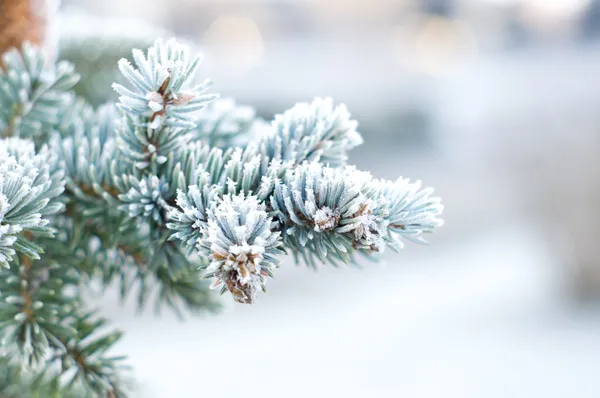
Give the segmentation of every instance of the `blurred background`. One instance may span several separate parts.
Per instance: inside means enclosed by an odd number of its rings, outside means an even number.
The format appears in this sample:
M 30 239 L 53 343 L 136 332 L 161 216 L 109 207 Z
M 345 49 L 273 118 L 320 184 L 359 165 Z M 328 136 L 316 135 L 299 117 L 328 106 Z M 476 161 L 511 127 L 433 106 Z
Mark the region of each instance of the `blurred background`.
M 172 316 L 135 315 L 134 304 L 123 307 L 111 295 L 99 305 L 127 333 L 120 348 L 129 355 L 139 387 L 138 397 L 419 397 L 600 397 L 600 244 L 600 111 L 600 0 L 62 0 L 62 55 L 68 59 L 70 46 L 83 43 L 89 50 L 86 59 L 75 59 L 82 73 L 89 69 L 95 78 L 81 87 L 94 93 L 106 88 L 121 50 L 149 45 L 156 36 L 177 36 L 188 40 L 206 54 L 201 75 L 212 78 L 215 91 L 257 108 L 257 113 L 266 118 L 316 96 L 329 96 L 346 103 L 359 123 L 366 142 L 352 153 L 351 162 L 379 177 L 407 176 L 435 187 L 446 205 L 444 226 L 427 247 L 409 247 L 401 254 L 386 253 L 383 264 L 365 264 L 364 269 L 320 269 L 317 273 L 287 261 L 256 306 L 228 305 L 220 315 L 178 321 Z M 95 59 L 94 39 L 100 35 L 115 42 L 115 58 Z

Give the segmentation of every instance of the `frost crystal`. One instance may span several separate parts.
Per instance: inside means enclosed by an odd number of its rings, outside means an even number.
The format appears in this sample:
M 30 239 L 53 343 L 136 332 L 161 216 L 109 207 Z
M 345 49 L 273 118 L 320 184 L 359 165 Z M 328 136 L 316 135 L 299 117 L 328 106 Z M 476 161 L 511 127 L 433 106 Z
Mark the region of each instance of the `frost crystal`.
M 402 178 L 396 181 L 374 180 L 371 174 L 347 165 L 349 151 L 363 142 L 345 105 L 321 98 L 297 105 L 266 122 L 252 108 L 206 93 L 208 82 L 197 84 L 195 77 L 201 58 L 174 40 L 157 40 L 147 52 L 133 50 L 132 59 L 118 61 L 122 77 L 114 87 L 120 99 L 97 109 L 72 89 L 78 79 L 69 63 L 54 64 L 40 50 L 26 44 L 3 55 L 0 71 L 0 316 L 0 338 L 5 361 L 0 360 L 0 380 L 8 366 L 36 385 L 34 391 L 22 391 L 26 396 L 47 396 L 50 388 L 58 396 L 125 396 L 128 390 L 121 382 L 120 357 L 106 356 L 121 334 L 99 332 L 105 321 L 90 312 L 81 294 L 87 283 L 116 287 L 122 299 L 134 293 L 140 310 L 152 300 L 157 310 L 166 305 L 177 312 L 211 310 L 218 306 L 205 278 L 241 303 L 253 303 L 286 252 L 310 266 L 349 264 L 389 248 L 400 249 L 402 239 L 423 243 L 423 236 L 440 226 L 442 206 L 429 190 Z M 90 61 L 108 59 L 103 43 L 82 43 Z
M 353 247 L 359 249 L 378 252 L 383 252 L 385 248 L 385 244 L 384 237 L 386 233 L 385 229 L 388 221 L 384 218 L 387 216 L 387 211 L 383 211 L 378 214 L 378 209 L 382 208 L 383 203 L 377 204 L 373 199 L 365 199 L 361 194 L 361 204 L 359 210 L 346 220 L 347 224 L 337 229 L 336 232 L 341 233 L 352 232 L 353 238 Z
M 396 181 L 379 180 L 374 182 L 374 186 L 378 189 L 381 195 L 381 200 L 386 202 L 388 211 L 388 232 L 386 240 L 389 246 L 395 250 L 402 248 L 403 243 L 396 238 L 400 237 L 421 244 L 427 243 L 421 235 L 434 232 L 439 227 L 443 225 L 443 221 L 440 217 L 444 207 L 440 202 L 440 198 L 432 196 L 434 190 L 430 188 L 422 189 L 420 181 L 413 182 L 404 178 L 400 178 Z
M 261 143 L 263 150 L 272 158 L 277 158 L 299 164 L 305 161 L 319 161 L 324 164 L 334 167 L 344 165 L 348 157 L 348 151 L 363 143 L 362 137 L 356 130 L 358 123 L 352 119 L 345 105 L 334 106 L 331 98 L 317 98 L 311 103 L 300 103 L 281 115 L 277 115 L 273 123 L 273 130 L 264 137 Z
M 285 237 L 286 242 L 309 256 L 313 254 L 323 261 L 331 254 L 340 258 L 345 262 L 350 261 L 349 252 L 356 249 L 366 251 L 383 251 L 385 247 L 384 240 L 387 226 L 385 200 L 380 200 L 379 192 L 371 187 L 372 178 L 370 173 L 361 172 L 350 166 L 335 169 L 324 167 L 317 162 L 303 164 L 288 172 L 276 189 L 271 201 L 275 216 L 283 225 L 286 231 Z
M 130 217 L 150 217 L 157 222 L 162 222 L 163 215 L 163 211 L 167 211 L 171 208 L 166 202 L 164 198 L 168 190 L 168 184 L 161 180 L 156 176 L 147 176 L 149 177 L 139 180 L 133 177 L 129 179 L 131 187 L 126 194 L 119 195 L 119 199 L 126 204 L 120 206 L 120 208 L 128 212 Z
M 319 232 L 333 229 L 339 221 L 340 216 L 339 213 L 326 206 L 317 210 L 313 217 L 313 221 L 315 225 L 315 231 Z
M 353 249 L 368 253 L 384 251 L 387 246 L 397 249 L 402 245 L 397 236 L 421 243 L 425 242 L 421 235 L 432 231 L 442 223 L 438 217 L 442 210 L 439 199 L 431 197 L 432 189 L 420 190 L 420 184 L 401 179 L 396 182 L 373 179 L 370 173 L 360 171 L 353 167 L 335 168 L 324 167 L 319 162 L 303 164 L 289 171 L 278 185 L 270 201 L 275 217 L 281 224 L 285 231 L 284 237 L 285 243 L 295 248 L 313 264 L 315 255 L 321 262 L 341 260 L 349 263 Z
M 52 229 L 47 227 L 48 221 L 45 217 L 56 213 L 62 210 L 64 206 L 61 202 L 57 202 L 53 199 L 64 191 L 63 173 L 55 170 L 55 159 L 51 157 L 46 146 L 36 155 L 33 143 L 28 141 L 15 138 L 0 140 L 0 266 L 8 267 L 8 262 L 12 260 L 15 253 L 14 243 L 23 238 L 18 235 L 21 231 L 34 231 L 44 233 L 53 233 Z M 24 249 L 28 255 L 34 258 L 39 258 L 36 251 Z
M 152 129 L 158 129 L 166 123 L 175 126 L 190 128 L 195 126 L 194 113 L 209 104 L 217 96 L 210 94 L 201 94 L 210 87 L 210 82 L 206 81 L 199 86 L 191 87 L 195 74 L 201 60 L 200 56 L 191 57 L 189 47 L 181 44 L 174 40 L 165 41 L 159 40 L 148 51 L 147 57 L 139 50 L 133 50 L 133 56 L 136 68 L 123 58 L 119 63 L 119 67 L 124 76 L 129 80 L 129 87 L 114 83 L 113 88 L 120 94 L 118 106 L 124 111 L 146 119 L 139 124 L 146 124 Z
M 267 215 L 264 205 L 259 203 L 255 196 L 235 195 L 225 195 L 216 208 L 210 209 L 208 213 L 209 217 L 207 229 L 203 238 L 198 241 L 198 249 L 210 258 L 211 262 L 207 269 L 206 278 L 215 278 L 212 287 L 223 285 L 222 291 L 229 290 L 236 301 L 242 303 L 253 303 L 258 290 L 265 290 L 266 277 L 271 275 L 272 269 L 278 266 L 277 255 L 281 253 L 280 233 L 271 231 L 271 218 Z
M 12 247 L 17 238 L 15 235 L 11 235 L 11 231 L 14 234 L 19 232 L 18 226 L 12 228 L 10 225 L 4 224 L 4 220 L 7 209 L 10 205 L 7 200 L 5 195 L 0 194 L 0 264 L 4 266 L 8 266 L 8 262 L 11 261 L 15 253 L 14 249 Z
M 206 172 L 201 172 L 196 185 L 192 185 L 186 190 L 178 189 L 176 203 L 177 207 L 171 209 L 168 214 L 168 217 L 171 222 L 167 224 L 168 228 L 175 231 L 170 239 L 179 239 L 192 251 L 204 232 L 207 226 L 208 220 L 208 207 L 217 201 L 219 191 L 217 187 L 210 184 L 210 175 Z

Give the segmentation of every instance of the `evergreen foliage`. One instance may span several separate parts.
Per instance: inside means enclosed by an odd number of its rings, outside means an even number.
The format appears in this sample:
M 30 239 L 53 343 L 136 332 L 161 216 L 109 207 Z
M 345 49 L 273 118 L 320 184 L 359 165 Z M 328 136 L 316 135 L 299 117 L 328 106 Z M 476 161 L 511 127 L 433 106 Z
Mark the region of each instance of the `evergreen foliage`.
M 442 207 L 431 191 L 407 180 L 384 181 L 347 164 L 348 152 L 363 142 L 346 107 L 325 98 L 299 104 L 268 122 L 256 117 L 252 109 L 207 92 L 211 82 L 194 79 L 201 59 L 175 40 L 157 40 L 146 53 L 133 49 L 132 61 L 120 60 L 122 83 L 113 85 L 119 102 L 94 107 L 73 93 L 78 77 L 70 64 L 54 64 L 37 49 L 27 44 L 4 55 L 4 68 L 0 73 L 0 299 L 0 329 L 3 357 L 0 368 L 0 393 L 8 397 L 85 396 L 122 397 L 127 395 L 123 358 L 111 353 L 121 334 L 107 328 L 106 320 L 94 314 L 81 295 L 91 283 L 117 287 L 123 299 L 134 293 L 141 310 L 152 298 L 156 311 L 165 306 L 179 313 L 217 310 L 220 302 L 208 289 L 218 287 L 239 303 L 253 303 L 287 253 L 315 268 L 323 263 L 346 264 L 356 261 L 358 255 L 375 256 L 387 247 L 396 250 L 402 247 L 402 238 L 424 244 L 423 235 L 440 227 Z

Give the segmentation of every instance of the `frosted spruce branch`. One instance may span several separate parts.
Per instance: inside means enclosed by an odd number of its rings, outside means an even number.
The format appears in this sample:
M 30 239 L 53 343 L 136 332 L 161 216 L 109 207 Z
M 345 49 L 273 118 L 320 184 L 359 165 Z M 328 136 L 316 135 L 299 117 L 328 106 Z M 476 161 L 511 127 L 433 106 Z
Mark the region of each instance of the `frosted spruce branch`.
M 46 146 L 40 152 L 36 154 L 33 143 L 16 138 L 0 140 L 0 266 L 8 267 L 10 262 L 17 251 L 33 259 L 39 259 L 43 249 L 25 237 L 25 234 L 40 236 L 52 236 L 55 230 L 49 226 L 48 217 L 61 211 L 65 204 L 58 198 L 64 190 L 64 174 L 56 165 L 56 159 Z
M 264 204 L 260 204 L 256 197 L 250 196 L 246 197 L 243 193 L 235 196 L 225 195 L 218 205 L 209 209 L 206 232 L 201 240 L 197 244 L 198 250 L 210 260 L 205 278 L 214 278 L 213 287 L 217 287 L 223 284 L 222 292 L 229 290 L 236 301 L 242 303 L 252 303 L 259 290 L 267 291 L 265 285 L 267 276 L 272 276 L 272 270 L 279 265 L 279 257 L 283 252 L 281 248 L 280 232 L 272 230 L 272 220 L 265 210 Z
M 361 251 L 366 253 L 383 252 L 388 246 L 395 250 L 399 249 L 402 245 L 398 238 L 402 237 L 420 243 L 426 243 L 421 234 L 431 232 L 443 223 L 438 217 L 443 209 L 438 198 L 431 198 L 432 190 L 419 190 L 421 182 L 413 183 L 401 178 L 396 182 L 373 179 L 370 173 L 357 170 L 351 166 L 336 169 L 323 166 L 315 162 L 307 162 L 295 169 L 289 171 L 279 184 L 270 200 L 274 215 L 284 232 L 286 243 L 292 247 L 311 265 L 316 265 L 315 256 L 322 262 L 340 260 L 345 263 L 351 262 L 353 251 Z
M 266 135 L 260 142 L 260 149 L 263 154 L 271 159 L 275 158 L 299 164 L 306 160 L 313 161 L 320 161 L 325 164 L 334 167 L 344 165 L 348 158 L 348 151 L 362 144 L 364 140 L 356 130 L 358 123 L 350 118 L 350 114 L 344 104 L 334 107 L 332 98 L 316 98 L 312 103 L 300 103 L 281 115 L 277 115 L 272 123 L 273 131 Z
M 280 226 L 285 232 L 286 243 L 298 251 L 309 264 L 315 265 L 314 255 L 322 262 L 326 262 L 329 256 L 333 262 L 339 260 L 345 263 L 350 262 L 353 251 L 380 252 L 385 248 L 385 233 L 388 213 L 385 201 L 380 197 L 369 173 L 359 171 L 350 166 L 338 169 L 326 167 L 316 162 L 307 162 L 288 172 L 278 185 L 270 201 L 275 217 L 280 222 Z
M 318 99 L 309 104 L 303 102 L 281 115 L 277 116 L 270 127 L 264 127 L 255 144 L 251 142 L 244 148 L 213 148 L 200 144 L 189 144 L 183 152 L 193 153 L 202 182 L 179 188 L 176 203 L 166 211 L 171 221 L 166 225 L 174 231 L 172 238 L 178 239 L 191 249 L 196 247 L 206 260 L 222 256 L 223 252 L 209 250 L 211 246 L 200 244 L 208 239 L 209 231 L 215 237 L 215 225 L 220 227 L 224 236 L 228 235 L 228 220 L 222 219 L 209 225 L 209 218 L 220 218 L 211 208 L 218 206 L 224 195 L 247 194 L 265 204 L 265 209 L 274 219 L 272 231 L 282 233 L 283 241 L 292 254 L 315 267 L 318 262 L 347 263 L 353 261 L 356 252 L 370 253 L 383 251 L 387 245 L 397 250 L 401 245 L 399 235 L 423 243 L 422 235 L 442 224 L 438 217 L 442 209 L 438 199 L 430 199 L 430 191 L 413 192 L 416 184 L 397 183 L 375 180 L 368 174 L 351 168 L 335 169 L 347 163 L 348 151 L 362 143 L 362 138 L 356 130 L 357 125 L 343 105 L 334 106 L 332 99 Z M 224 108 L 232 109 L 230 102 L 226 106 L 210 105 L 201 111 L 198 126 L 213 126 L 214 122 L 206 122 L 206 114 L 213 111 L 213 118 L 219 120 L 226 119 L 218 111 Z M 205 128 L 199 138 L 209 137 L 214 142 L 216 127 Z M 233 249 L 226 257 L 235 258 L 237 249 Z M 213 271 L 206 274 L 221 281 Z M 147 201 L 147 209 L 156 206 Z M 255 296 L 249 295 L 249 299 L 243 301 L 251 302 Z M 155 189 L 156 198 L 161 197 Z
M 60 116 L 72 100 L 72 94 L 68 92 L 79 81 L 79 76 L 75 74 L 72 65 L 66 62 L 61 62 L 55 65 L 47 62 L 41 51 L 26 42 L 21 51 L 14 49 L 8 51 L 2 57 L 4 68 L 0 67 L 0 137 L 18 136 L 23 137 L 35 137 L 49 133 L 60 121 Z
M 24 256 L 17 258 L 10 268 L 0 270 L 0 285 L 3 301 L 0 305 L 0 330 L 3 340 L 3 357 L 13 364 L 27 365 L 27 374 L 35 374 L 46 379 L 53 379 L 57 384 L 53 387 L 63 392 L 62 386 L 71 386 L 64 389 L 65 393 L 72 387 L 83 396 L 114 393 L 116 397 L 121 397 L 122 383 L 119 375 L 123 369 L 122 358 L 112 356 L 107 353 L 119 338 L 120 332 L 103 332 L 105 321 L 84 310 L 80 291 L 81 281 L 77 269 L 61 259 L 56 250 L 50 250 L 39 260 L 34 261 Z M 42 239 L 39 244 L 49 243 Z
M 0 152 L 0 329 L 4 366 L 8 372 L 25 363 L 30 366 L 22 380 L 38 379 L 42 386 L 52 382 L 63 395 L 124 397 L 121 358 L 109 353 L 121 333 L 104 331 L 104 320 L 92 315 L 82 297 L 82 289 L 90 284 L 117 287 L 123 299 L 134 293 L 140 310 L 152 299 L 157 310 L 165 306 L 183 316 L 184 311 L 216 310 L 219 304 L 209 292 L 209 286 L 231 293 L 235 302 L 253 303 L 287 253 L 313 267 L 329 263 L 337 265 L 357 262 L 359 255 L 376 256 L 387 248 L 398 250 L 406 240 L 424 244 L 424 237 L 441 225 L 442 206 L 431 190 L 402 178 L 395 181 L 380 180 L 347 164 L 350 151 L 363 142 L 347 107 L 328 98 L 299 104 L 266 122 L 251 109 L 208 92 L 209 81 L 195 82 L 201 59 L 175 40 L 157 40 L 147 52 L 133 50 L 131 62 L 122 59 L 118 65 L 123 78 L 113 86 L 120 100 L 95 108 L 73 95 L 72 88 L 78 78 L 69 65 L 49 63 L 38 49 L 27 45 L 4 56 L 6 69 L 0 71 L 0 138 Z
M 201 84 L 192 86 L 194 77 L 201 60 L 200 56 L 190 56 L 190 49 L 172 40 L 165 42 L 159 40 L 148 51 L 147 57 L 139 50 L 133 50 L 133 58 L 137 68 L 133 67 L 127 60 L 123 59 L 119 62 L 119 68 L 129 83 L 129 87 L 114 83 L 114 88 L 120 95 L 118 105 L 130 119 L 125 118 L 122 122 L 122 130 L 119 137 L 124 141 L 122 147 L 126 154 L 137 160 L 136 166 L 142 169 L 150 165 L 150 160 L 160 164 L 165 162 L 169 153 L 173 152 L 181 143 L 182 135 L 195 127 L 194 112 L 205 107 L 217 97 L 213 94 L 203 94 L 209 87 L 210 81 L 205 81 Z
M 118 335 L 109 333 L 101 342 L 89 338 L 101 325 L 97 319 L 88 329 L 88 335 L 83 335 L 82 319 L 91 318 L 83 313 L 81 298 L 77 293 L 80 288 L 78 268 L 70 265 L 77 262 L 77 257 L 69 247 L 77 239 L 64 239 L 61 227 L 54 222 L 64 208 L 64 174 L 56 157 L 45 145 L 37 153 L 32 142 L 17 138 L 0 139 L 0 261 L 6 268 L 0 271 L 0 291 L 3 299 L 0 305 L 0 330 L 3 340 L 3 353 L 15 363 L 25 363 L 42 377 L 38 382 L 44 382 L 48 368 L 61 369 L 52 362 L 60 363 L 66 372 L 71 365 L 78 370 L 71 376 L 71 385 L 106 392 L 117 391 L 117 383 L 109 373 L 113 374 L 119 367 L 118 360 L 105 356 L 105 352 L 118 339 Z M 62 238 L 70 257 L 60 258 L 59 253 Z M 49 378 L 57 382 L 63 379 L 49 374 Z
M 164 196 L 172 201 L 177 184 L 170 190 L 164 190 L 169 185 L 158 181 L 156 176 L 140 173 L 135 166 L 125 160 L 121 152 L 117 151 L 117 139 L 116 132 L 119 116 L 114 106 L 106 105 L 95 111 L 83 105 L 73 116 L 72 123 L 64 128 L 62 134 L 66 137 L 55 136 L 51 144 L 63 160 L 67 174 L 67 195 L 71 200 L 68 210 L 76 216 L 77 224 L 65 223 L 70 232 L 92 238 L 87 246 L 83 245 L 80 249 L 85 253 L 85 262 L 79 266 L 92 278 L 99 276 L 105 285 L 117 283 L 123 299 L 133 290 L 138 294 L 137 300 L 140 308 L 145 307 L 146 300 L 154 290 L 158 290 L 156 305 L 157 310 L 164 304 L 179 312 L 181 306 L 192 310 L 213 309 L 218 305 L 207 294 L 208 285 L 198 278 L 197 267 L 180 253 L 178 248 L 166 243 L 165 231 L 160 229 L 163 206 L 167 206 Z M 178 181 L 183 175 L 179 167 L 171 167 L 168 179 Z M 76 228 L 84 228 L 83 232 L 72 231 Z M 168 272 L 163 271 L 164 266 L 169 266 Z

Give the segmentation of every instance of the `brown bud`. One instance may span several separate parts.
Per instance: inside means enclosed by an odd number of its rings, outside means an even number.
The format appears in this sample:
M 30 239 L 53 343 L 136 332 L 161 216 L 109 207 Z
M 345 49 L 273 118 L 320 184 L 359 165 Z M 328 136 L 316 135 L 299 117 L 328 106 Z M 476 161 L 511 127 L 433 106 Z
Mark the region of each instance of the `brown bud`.
M 243 304 L 253 304 L 256 293 L 256 288 L 252 284 L 248 284 L 242 285 L 239 280 L 234 277 L 225 281 L 227 288 L 233 296 L 234 301 Z

